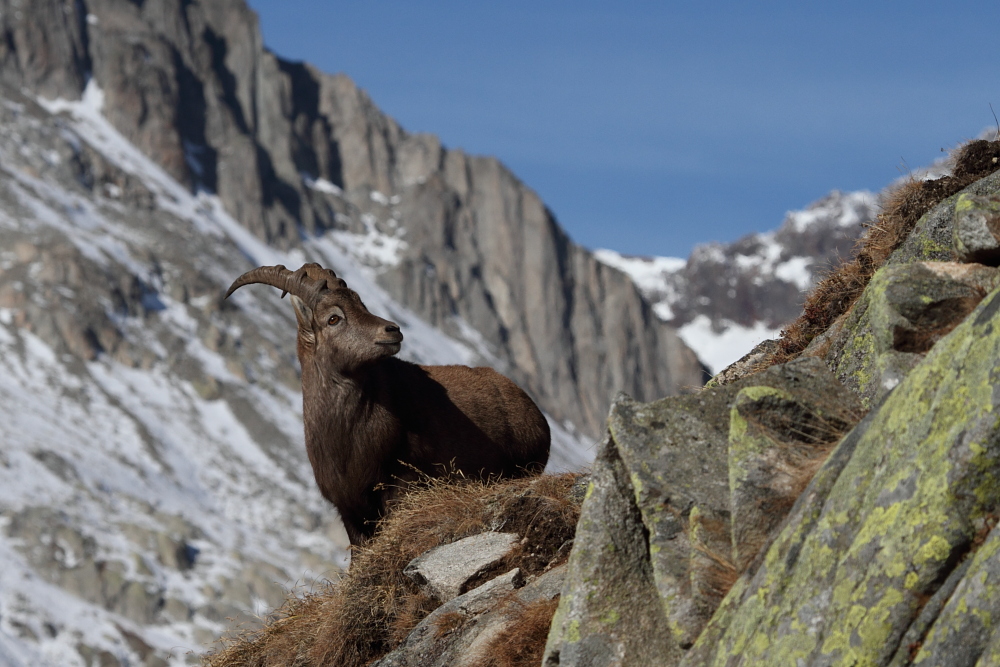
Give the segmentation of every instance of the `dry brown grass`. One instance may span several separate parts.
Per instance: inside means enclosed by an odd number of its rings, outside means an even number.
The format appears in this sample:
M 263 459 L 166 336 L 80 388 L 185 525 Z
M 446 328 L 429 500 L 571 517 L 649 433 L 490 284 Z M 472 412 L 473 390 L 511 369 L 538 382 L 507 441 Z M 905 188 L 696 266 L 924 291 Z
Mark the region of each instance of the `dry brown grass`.
M 580 505 L 570 494 L 578 475 L 564 474 L 495 482 L 433 480 L 405 495 L 369 542 L 355 550 L 349 572 L 313 593 L 292 596 L 266 619 L 263 628 L 226 639 L 227 647 L 204 658 L 205 667 L 362 667 L 394 648 L 438 603 L 425 595 L 401 572 L 409 561 L 431 548 L 489 529 L 516 533 L 525 539 L 497 571 L 520 567 L 526 575 L 537 574 L 567 558 L 561 547 L 574 536 Z
M 536 667 L 541 664 L 547 638 L 552 619 L 558 605 L 559 599 L 540 599 L 527 604 L 521 603 L 514 598 L 510 600 L 505 612 L 512 620 L 497 636 L 486 651 L 488 657 L 475 667 Z
M 727 554 L 721 554 L 701 543 L 697 543 L 693 546 L 698 555 L 709 563 L 708 567 L 703 567 L 700 573 L 699 583 L 701 587 L 701 592 L 717 604 L 722 600 L 736 582 L 741 573 L 737 566 Z
M 840 316 L 848 311 L 863 291 L 874 274 L 911 233 L 918 220 L 934 206 L 978 180 L 1000 168 L 1000 141 L 975 140 L 961 146 L 952 153 L 953 175 L 934 180 L 920 181 L 911 179 L 888 193 L 882 203 L 882 212 L 869 227 L 856 246 L 853 259 L 835 268 L 817 284 L 804 303 L 802 315 L 781 332 L 780 346 L 757 366 L 756 371 L 791 360 L 798 356 L 814 338 L 825 331 Z

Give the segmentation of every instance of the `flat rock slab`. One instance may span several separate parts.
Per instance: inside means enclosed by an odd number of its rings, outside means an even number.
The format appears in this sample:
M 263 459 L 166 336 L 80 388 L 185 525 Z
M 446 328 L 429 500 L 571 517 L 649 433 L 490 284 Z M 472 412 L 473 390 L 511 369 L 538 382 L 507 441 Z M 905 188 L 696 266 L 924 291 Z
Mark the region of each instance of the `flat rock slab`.
M 483 572 L 499 563 L 513 549 L 520 539 L 518 535 L 511 533 L 486 532 L 468 537 L 430 550 L 410 562 L 403 573 L 429 594 L 442 602 L 446 602 L 463 594 L 468 583 Z

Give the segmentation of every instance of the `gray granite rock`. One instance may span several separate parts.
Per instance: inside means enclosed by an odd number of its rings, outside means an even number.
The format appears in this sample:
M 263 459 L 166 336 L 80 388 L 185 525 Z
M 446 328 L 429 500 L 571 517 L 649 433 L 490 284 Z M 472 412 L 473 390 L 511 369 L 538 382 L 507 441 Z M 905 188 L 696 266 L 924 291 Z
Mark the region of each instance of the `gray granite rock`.
M 1000 426 L 998 422 L 997 359 L 1000 355 L 1000 290 L 994 290 L 959 326 L 942 338 L 904 380 L 840 443 L 800 497 L 783 527 L 753 571 L 738 581 L 682 663 L 685 667 L 787 664 L 816 665 L 889 665 L 902 650 L 901 664 L 942 665 L 995 664 L 997 550 L 1000 544 L 994 537 L 987 538 L 1000 502 Z M 951 595 L 935 598 L 970 553 L 972 561 Z M 933 609 L 946 597 L 947 601 L 927 632 L 909 633 L 914 626 L 929 627 L 922 609 Z
M 994 265 L 1000 263 L 1000 196 L 977 196 L 970 193 L 962 193 L 955 202 L 954 232 L 953 236 L 956 255 L 959 261 L 984 263 Z
M 858 393 L 867 405 L 873 404 L 899 384 L 932 346 L 958 324 L 1000 280 L 998 269 L 977 264 L 963 264 L 951 262 L 914 262 L 907 264 L 889 264 L 876 273 L 825 353 L 835 373 L 846 385 Z
M 469 581 L 496 565 L 513 549 L 520 539 L 518 535 L 510 533 L 485 532 L 434 548 L 412 560 L 404 569 L 404 574 L 434 598 L 446 602 L 464 593 Z
M 935 206 L 918 220 L 913 230 L 887 260 L 885 265 L 897 265 L 920 261 L 952 261 L 956 258 L 955 233 L 956 203 L 962 195 L 989 196 L 1000 193 L 1000 172 L 996 172 L 973 183 L 960 192 L 945 199 Z
M 258 237 L 283 249 L 299 244 L 302 234 L 315 235 L 333 228 L 393 235 L 405 228 L 405 245 L 395 266 L 381 267 L 379 280 L 392 296 L 433 324 L 462 337 L 460 321 L 476 330 L 488 349 L 558 422 L 568 420 L 593 438 L 599 437 L 612 393 L 619 388 L 640 399 L 649 400 L 703 384 L 701 364 L 671 328 L 659 320 L 626 275 L 603 264 L 567 237 L 541 199 L 498 160 L 446 149 L 434 135 L 408 133 L 346 75 L 327 75 L 306 64 L 284 60 L 264 48 L 256 16 L 243 0 L 195 0 L 176 3 L 94 0 L 83 3 L 0 1 L 0 33 L 11 37 L 0 44 L 0 78 L 16 87 L 27 86 L 46 98 L 79 99 L 90 80 L 104 91 L 104 113 L 118 131 L 183 184 L 216 193 L 229 213 Z
M 468 657 L 470 647 L 485 627 L 492 625 L 490 615 L 485 618 L 480 618 L 484 613 L 495 608 L 500 600 L 525 584 L 520 570 L 516 568 L 474 589 L 450 600 L 430 614 L 414 628 L 400 646 L 376 662 L 371 667 L 455 667 L 466 662 L 462 657 Z M 491 633 L 498 632 L 495 626 Z
M 578 526 L 577 535 L 568 565 L 562 597 L 551 626 L 543 662 L 546 667 L 599 667 L 605 665 L 667 665 L 677 663 L 681 654 L 672 635 L 653 575 L 643 518 L 635 501 L 627 470 L 612 439 L 608 436 L 600 446 Z
M 821 430 L 830 429 L 833 440 L 860 417 L 859 400 L 834 377 L 819 358 L 802 358 L 721 387 L 707 388 L 697 395 L 673 397 L 643 404 L 619 395 L 609 418 L 609 437 L 602 444 L 582 511 L 561 601 L 549 635 L 545 664 L 602 665 L 607 664 L 676 665 L 715 611 L 738 566 L 730 555 L 734 550 L 744 564 L 767 540 L 792 506 L 795 498 L 782 496 L 787 462 L 822 441 Z M 734 511 L 745 525 L 733 526 L 730 517 Z M 647 637 L 647 645 L 637 644 L 635 637 Z

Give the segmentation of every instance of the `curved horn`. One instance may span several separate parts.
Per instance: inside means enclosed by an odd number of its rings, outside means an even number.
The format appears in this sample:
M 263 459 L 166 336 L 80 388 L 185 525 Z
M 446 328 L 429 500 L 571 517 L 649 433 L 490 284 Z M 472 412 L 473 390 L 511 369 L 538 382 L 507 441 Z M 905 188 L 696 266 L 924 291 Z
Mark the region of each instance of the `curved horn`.
M 305 265 L 295 272 L 289 271 L 284 265 L 258 267 L 245 273 L 233 282 L 226 294 L 226 299 L 239 288 L 245 285 L 258 283 L 267 284 L 282 290 L 282 297 L 290 293 L 308 302 L 312 302 L 323 292 L 329 289 L 328 283 L 333 283 L 335 287 L 347 286 L 333 271 L 325 269 L 314 263 Z

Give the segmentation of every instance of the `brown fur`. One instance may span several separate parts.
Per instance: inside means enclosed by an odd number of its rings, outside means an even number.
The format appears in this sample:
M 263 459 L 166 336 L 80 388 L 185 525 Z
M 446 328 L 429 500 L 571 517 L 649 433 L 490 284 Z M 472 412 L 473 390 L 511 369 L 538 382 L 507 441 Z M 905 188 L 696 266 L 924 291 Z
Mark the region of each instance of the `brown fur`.
M 290 275 L 304 277 L 290 284 L 298 325 L 298 356 L 301 364 L 306 448 L 320 492 L 338 508 L 352 545 L 358 545 L 373 534 L 375 526 L 404 485 L 422 476 L 460 475 L 471 478 L 517 477 L 542 472 L 548 457 L 551 436 L 546 420 L 532 400 L 515 383 L 491 369 L 460 366 L 421 366 L 395 358 L 404 337 L 396 324 L 371 314 L 354 291 L 328 271 L 312 263 Z M 232 288 L 246 283 L 241 277 Z

